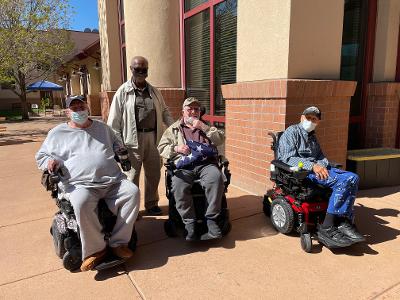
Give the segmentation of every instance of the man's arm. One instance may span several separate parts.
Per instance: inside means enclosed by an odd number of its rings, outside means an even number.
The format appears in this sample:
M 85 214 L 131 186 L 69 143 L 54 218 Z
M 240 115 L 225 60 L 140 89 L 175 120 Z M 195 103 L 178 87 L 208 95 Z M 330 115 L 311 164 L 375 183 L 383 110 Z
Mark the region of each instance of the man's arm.
M 161 92 L 157 89 L 153 87 L 154 90 L 161 106 L 161 109 L 163 122 L 167 127 L 171 126 L 174 122 L 174 120 L 171 115 L 168 107 L 165 102 Z
M 120 88 L 116 93 L 113 98 L 113 100 L 110 107 L 109 114 L 107 122 L 107 125 L 111 127 L 111 128 L 115 134 L 118 140 L 123 141 L 122 134 L 122 111 L 123 107 L 122 106 L 123 88 Z
M 163 134 L 157 147 L 161 157 L 165 159 L 170 159 L 174 157 L 179 154 L 175 151 L 175 146 L 177 146 L 177 141 L 175 141 L 174 136 L 172 132 L 172 128 L 170 126 Z
M 210 140 L 215 146 L 219 146 L 224 143 L 225 139 L 225 135 L 223 131 L 218 129 L 217 128 L 213 126 L 209 126 L 200 120 L 194 120 L 193 123 L 193 127 L 197 128 L 203 131 Z
M 52 143 L 51 140 L 51 131 L 48 136 L 46 138 L 41 147 L 36 154 L 35 157 L 38 168 L 43 171 L 48 170 L 51 172 L 55 171 L 58 168 L 62 165 L 62 162 L 50 154 L 51 152 L 49 148 Z

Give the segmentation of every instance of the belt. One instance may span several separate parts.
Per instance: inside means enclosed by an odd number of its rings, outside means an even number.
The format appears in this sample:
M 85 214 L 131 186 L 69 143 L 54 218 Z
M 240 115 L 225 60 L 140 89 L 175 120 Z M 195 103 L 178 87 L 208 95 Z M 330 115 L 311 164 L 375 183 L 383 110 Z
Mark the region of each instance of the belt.
M 155 131 L 155 128 L 137 128 L 137 131 L 140 132 L 151 132 Z

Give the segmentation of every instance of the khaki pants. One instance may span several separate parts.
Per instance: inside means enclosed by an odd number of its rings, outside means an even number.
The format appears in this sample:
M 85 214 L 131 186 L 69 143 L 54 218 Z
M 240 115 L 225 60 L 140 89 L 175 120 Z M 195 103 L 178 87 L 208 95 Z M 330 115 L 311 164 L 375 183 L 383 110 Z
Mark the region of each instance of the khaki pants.
M 161 166 L 161 158 L 158 151 L 156 143 L 156 132 L 138 132 L 138 149 L 128 149 L 130 161 L 132 165 L 131 171 L 127 172 L 128 179 L 132 181 L 135 185 L 139 186 L 140 175 L 142 164 L 144 169 L 145 182 L 144 204 L 146 209 L 149 209 L 157 205 L 159 200 L 158 187 L 160 179 Z

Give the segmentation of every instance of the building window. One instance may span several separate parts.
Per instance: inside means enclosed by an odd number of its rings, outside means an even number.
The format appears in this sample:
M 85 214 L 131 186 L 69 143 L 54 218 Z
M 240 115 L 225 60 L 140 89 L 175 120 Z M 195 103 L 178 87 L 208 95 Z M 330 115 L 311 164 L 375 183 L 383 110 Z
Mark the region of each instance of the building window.
M 124 9 L 124 1 L 122 0 L 118 0 L 118 8 L 119 28 L 120 46 L 121 66 L 121 77 L 123 82 L 127 81 L 127 73 L 126 54 L 125 33 Z
M 376 12 L 377 0 L 345 0 L 341 57 L 341 69 L 340 80 L 346 80 L 357 81 L 357 85 L 355 93 L 350 102 L 350 119 L 348 139 L 348 149 L 362 148 L 364 143 L 365 132 L 367 93 L 368 84 L 372 81 L 372 76 L 373 52 L 374 45 L 376 21 Z
M 186 90 L 187 96 L 192 96 L 198 98 L 206 109 L 205 119 L 215 124 L 220 123 L 225 121 L 225 104 L 221 90 L 221 85 L 236 82 L 237 42 L 237 0 L 227 0 L 223 1 L 215 0 L 208 1 L 200 0 L 183 0 L 180 5 L 184 5 L 183 22 L 182 21 L 184 31 L 183 68 L 184 85 Z

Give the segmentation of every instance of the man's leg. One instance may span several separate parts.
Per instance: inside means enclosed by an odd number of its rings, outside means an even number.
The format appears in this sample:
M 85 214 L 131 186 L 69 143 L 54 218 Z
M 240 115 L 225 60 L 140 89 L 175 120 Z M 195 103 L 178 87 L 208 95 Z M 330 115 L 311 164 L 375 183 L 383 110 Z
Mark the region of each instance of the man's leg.
M 128 151 L 129 159 L 131 163 L 131 170 L 125 173 L 130 181 L 134 183 L 138 188 L 139 186 L 140 175 L 142 164 L 142 153 L 141 145 L 139 145 L 139 149 L 136 149 L 128 148 Z M 141 142 L 138 135 L 138 143 Z
M 106 245 L 102 232 L 102 227 L 98 219 L 97 210 L 98 201 L 103 196 L 104 190 L 92 188 L 78 188 L 70 193 L 70 201 L 74 209 L 74 211 L 79 227 L 82 246 L 82 258 L 83 262 L 82 267 L 85 263 L 85 259 L 97 253 L 101 253 L 105 249 Z M 93 268 L 95 262 L 91 262 L 84 271 Z
M 109 188 L 105 197 L 105 200 L 111 212 L 117 216 L 117 219 L 108 245 L 114 250 L 115 254 L 123 258 L 128 258 L 133 254 L 127 246 L 131 238 L 135 221 L 138 215 L 140 203 L 140 195 L 138 187 L 128 180 L 123 180 L 119 183 L 115 184 Z
M 156 141 L 156 137 L 155 133 L 152 132 L 148 133 L 143 133 L 143 143 L 144 147 L 143 156 L 143 164 L 145 179 L 145 183 L 144 204 L 146 209 L 150 213 L 161 214 L 161 210 L 158 209 L 159 196 L 158 192 L 158 188 L 160 180 L 161 164 L 161 159 L 159 153 L 157 149 Z
M 194 172 L 187 170 L 176 170 L 174 175 L 172 178 L 172 192 L 174 196 L 176 204 L 176 208 L 182 219 L 188 234 L 186 238 L 187 240 L 191 240 L 195 239 L 195 228 L 196 218 L 192 195 L 191 194 L 191 188 L 193 184 L 194 178 Z
M 221 210 L 221 206 L 222 198 L 224 190 L 224 186 L 223 177 L 221 172 L 217 166 L 211 164 L 200 168 L 199 173 L 200 181 L 202 186 L 205 190 L 205 194 L 208 204 L 205 216 L 207 220 L 208 232 L 211 238 L 220 238 L 222 234 L 220 229 L 216 222 L 216 220 L 219 215 Z

